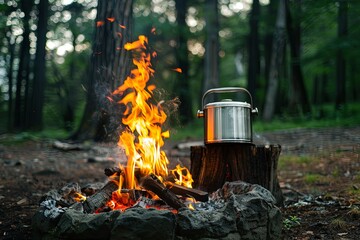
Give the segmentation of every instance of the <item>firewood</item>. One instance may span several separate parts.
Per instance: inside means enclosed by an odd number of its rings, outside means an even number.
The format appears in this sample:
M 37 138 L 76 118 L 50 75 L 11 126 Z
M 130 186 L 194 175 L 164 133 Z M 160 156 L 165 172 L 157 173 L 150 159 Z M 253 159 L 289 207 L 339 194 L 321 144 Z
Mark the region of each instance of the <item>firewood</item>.
M 143 190 L 133 189 L 122 189 L 121 188 L 120 193 L 128 193 L 130 197 L 133 201 L 137 201 L 139 198 L 144 196 L 145 197 L 149 197 L 150 195 L 147 191 Z
M 108 167 L 110 168 L 105 168 L 104 170 L 104 174 L 109 177 L 114 175 L 116 176 L 120 176 L 122 174 L 126 174 L 122 172 L 124 171 L 118 167 Z M 140 168 L 135 168 L 135 177 L 138 178 L 140 177 Z M 123 168 L 126 169 L 126 167 Z
M 104 174 L 109 177 L 114 175 L 115 173 L 116 175 L 117 176 L 121 176 L 119 175 L 123 172 L 122 171 L 119 167 L 112 167 L 108 168 L 105 168 L 104 170 Z
M 207 192 L 196 189 L 189 188 L 187 187 L 172 183 L 173 182 L 165 182 L 166 187 L 171 190 L 174 194 L 189 197 L 191 197 L 198 201 L 204 202 L 208 201 L 208 194 Z
M 112 193 L 118 189 L 118 185 L 117 183 L 113 181 L 109 181 L 105 186 L 96 193 L 93 195 L 87 198 L 82 204 L 83 204 L 84 212 L 89 213 L 93 213 L 98 209 L 102 207 L 111 199 L 112 195 Z
M 150 174 L 150 175 L 144 177 L 140 179 L 140 184 L 143 188 L 152 192 L 158 196 L 167 204 L 171 207 L 177 210 L 183 207 L 186 207 L 186 205 L 180 201 L 176 195 L 164 186 L 161 182 L 154 174 Z

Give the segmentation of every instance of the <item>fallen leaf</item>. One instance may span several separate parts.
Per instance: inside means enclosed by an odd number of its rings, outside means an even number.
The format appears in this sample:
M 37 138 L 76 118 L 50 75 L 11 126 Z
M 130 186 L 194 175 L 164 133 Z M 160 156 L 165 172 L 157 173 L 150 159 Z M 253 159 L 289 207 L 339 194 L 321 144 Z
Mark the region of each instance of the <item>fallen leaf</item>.
M 27 202 L 27 198 L 24 198 L 20 200 L 17 202 L 17 205 L 22 205 L 26 203 Z

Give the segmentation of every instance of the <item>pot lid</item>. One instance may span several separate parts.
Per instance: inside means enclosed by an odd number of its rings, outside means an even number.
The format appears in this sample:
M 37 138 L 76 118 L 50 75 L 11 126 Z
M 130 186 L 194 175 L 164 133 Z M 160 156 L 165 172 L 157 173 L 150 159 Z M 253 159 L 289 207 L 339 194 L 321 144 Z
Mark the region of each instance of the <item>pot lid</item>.
M 247 102 L 233 101 L 230 99 L 225 99 L 219 102 L 214 102 L 206 104 L 204 108 L 219 107 L 242 107 L 251 108 L 251 105 L 248 103 Z

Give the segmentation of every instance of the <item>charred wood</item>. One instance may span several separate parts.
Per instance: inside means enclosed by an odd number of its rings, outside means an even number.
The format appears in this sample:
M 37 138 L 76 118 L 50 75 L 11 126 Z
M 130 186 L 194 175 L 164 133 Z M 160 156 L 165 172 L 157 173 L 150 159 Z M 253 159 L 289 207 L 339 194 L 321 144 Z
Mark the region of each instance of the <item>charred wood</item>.
M 147 190 L 151 191 L 152 192 L 158 196 L 167 204 L 171 207 L 177 210 L 183 207 L 186 207 L 186 205 L 180 201 L 176 195 L 164 186 L 161 182 L 154 174 L 150 174 L 150 175 L 143 177 L 140 181 L 140 185 Z
M 105 168 L 104 170 L 104 174 L 109 177 L 114 176 L 120 176 L 121 174 L 125 174 L 125 172 L 121 169 L 118 167 L 108 167 L 110 168 Z M 140 170 L 139 168 L 135 168 L 135 177 L 138 178 L 141 176 Z M 126 167 L 123 168 L 126 169 Z
M 187 187 L 172 183 L 173 182 L 165 182 L 166 187 L 174 193 L 174 194 L 183 196 L 187 197 L 191 197 L 198 201 L 204 202 L 208 201 L 208 194 L 207 192 L 196 189 L 189 188 Z
M 117 176 L 121 176 L 119 175 L 123 172 L 122 171 L 119 167 L 112 167 L 108 168 L 105 168 L 104 170 L 104 174 L 109 177 L 114 175 Z
M 112 193 L 118 189 L 118 185 L 117 183 L 113 181 L 109 181 L 105 186 L 96 193 L 93 195 L 87 198 L 82 204 L 83 204 L 84 212 L 89 213 L 93 213 L 98 209 L 102 207 L 111 199 L 112 195 Z

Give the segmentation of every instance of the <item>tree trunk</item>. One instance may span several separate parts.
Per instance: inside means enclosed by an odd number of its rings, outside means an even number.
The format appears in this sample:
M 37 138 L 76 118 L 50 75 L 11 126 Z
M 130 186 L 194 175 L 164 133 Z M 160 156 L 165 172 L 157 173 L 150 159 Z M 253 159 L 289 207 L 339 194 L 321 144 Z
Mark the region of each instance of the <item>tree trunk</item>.
M 203 85 L 203 92 L 205 92 L 209 89 L 219 87 L 219 54 L 218 56 L 219 48 L 219 40 L 218 35 L 219 29 L 218 8 L 218 4 L 217 0 L 206 0 L 205 11 L 206 27 L 207 35 L 205 57 L 205 77 Z M 212 95 L 207 98 L 211 102 L 215 100 Z
M 254 0 L 252 5 L 252 9 L 250 15 L 250 22 L 249 51 L 248 74 L 248 80 L 247 87 L 249 91 L 253 97 L 253 102 L 255 106 L 257 105 L 256 90 L 257 83 L 260 73 L 260 62 L 259 43 L 259 39 L 258 26 L 260 14 L 260 5 L 259 0 Z
M 24 14 L 23 23 L 24 27 L 23 38 L 20 49 L 19 64 L 18 70 L 17 72 L 15 102 L 15 107 L 14 114 L 15 112 L 14 121 L 14 128 L 17 130 L 22 130 L 25 126 L 25 114 L 24 116 L 25 109 L 24 105 L 26 104 L 24 93 L 28 90 L 24 90 L 24 87 L 29 87 L 26 84 L 28 81 L 30 73 L 29 71 L 30 61 L 30 41 L 29 37 L 30 31 L 30 26 L 29 22 L 30 18 L 30 12 L 33 6 L 33 0 L 21 0 L 21 10 Z
M 14 64 L 15 54 L 16 36 L 13 40 L 11 37 L 7 37 L 8 45 L 8 47 L 10 55 L 8 65 L 7 77 L 8 79 L 8 97 L 9 95 L 8 104 L 8 120 L 7 127 L 9 132 L 13 132 L 13 86 L 14 78 L 13 74 L 14 70 L 13 68 Z
M 37 40 L 35 60 L 36 64 L 34 66 L 34 79 L 32 93 L 32 102 L 30 112 L 31 118 L 29 127 L 34 130 L 41 130 L 43 127 L 43 115 L 44 95 L 46 80 L 45 71 L 46 73 L 46 48 L 45 50 L 47 37 L 46 36 L 47 31 L 48 11 L 48 7 L 49 5 L 48 0 L 40 0 L 38 7 L 39 15 L 38 13 L 37 36 Z
M 226 181 L 233 181 L 240 180 L 254 184 L 258 184 L 266 188 L 273 194 L 276 199 L 278 204 L 281 205 L 283 200 L 282 195 L 277 176 L 277 168 L 278 160 L 281 150 L 280 145 L 262 146 L 256 146 L 251 144 L 231 143 L 221 143 L 217 144 L 208 144 L 205 146 L 195 146 L 191 148 L 191 172 L 194 181 L 193 186 L 201 190 L 211 192 L 221 188 Z
M 271 62 L 272 49 L 273 41 L 274 34 L 273 33 L 276 18 L 273 13 L 276 11 L 275 1 L 271 0 L 270 1 L 266 8 L 266 22 L 263 24 L 266 24 L 266 27 L 264 41 L 264 64 L 264 79 L 269 79 L 269 75 Z
M 285 5 L 284 0 L 280 0 L 278 7 L 277 17 L 275 30 L 273 42 L 270 69 L 267 89 L 264 109 L 263 110 L 263 118 L 265 121 L 269 121 L 273 118 L 275 110 L 276 100 L 278 88 L 279 80 L 279 67 L 281 66 L 283 59 L 283 52 L 285 44 L 285 27 L 286 23 L 285 18 L 286 20 L 285 13 L 286 15 L 285 9 Z
M 340 45 L 338 48 L 336 60 L 336 69 L 337 73 L 336 84 L 336 109 L 341 109 L 345 103 L 345 95 L 346 73 L 346 63 L 343 51 L 343 50 Z M 342 41 L 347 37 L 348 31 L 347 27 L 348 19 L 348 4 L 347 0 L 338 0 L 339 4 L 338 15 L 338 37 L 340 41 Z
M 189 75 L 188 73 L 189 69 L 189 65 L 187 44 L 188 28 L 186 22 L 187 4 L 187 0 L 176 0 L 175 3 L 177 15 L 176 20 L 177 18 L 178 29 L 177 44 L 176 54 L 178 66 L 182 70 L 182 74 L 178 74 L 174 88 L 174 92 L 178 94 L 181 102 L 179 109 L 181 123 L 186 123 L 192 119 L 193 114 L 192 109 L 192 105 L 189 82 Z
M 87 85 L 87 95 L 86 104 L 82 120 L 78 129 L 71 138 L 80 140 L 91 139 L 98 141 L 113 139 L 118 137 L 116 130 L 119 126 L 119 119 L 121 119 L 121 113 L 118 108 L 120 107 L 116 102 L 112 103 L 107 98 L 117 86 L 121 85 L 129 73 L 130 59 L 130 53 L 123 48 L 124 43 L 130 42 L 130 38 L 132 26 L 132 10 L 133 0 L 125 0 L 123 1 L 99 1 L 97 9 L 96 26 L 97 24 L 93 46 L 93 53 L 91 59 L 91 67 Z
M 290 4 L 289 0 L 286 0 L 285 4 L 286 8 L 286 18 L 287 24 L 286 24 L 290 47 L 291 63 L 291 84 L 290 105 L 290 109 L 297 110 L 300 106 L 302 113 L 307 114 L 311 112 L 311 109 L 306 90 L 302 71 L 301 66 L 301 53 L 300 49 L 301 45 L 301 29 L 299 17 L 294 20 L 291 14 L 290 8 Z M 301 12 L 301 0 L 294 1 L 296 6 L 295 10 L 298 16 Z

